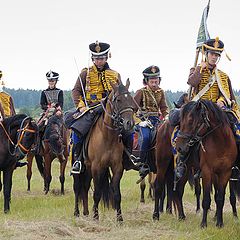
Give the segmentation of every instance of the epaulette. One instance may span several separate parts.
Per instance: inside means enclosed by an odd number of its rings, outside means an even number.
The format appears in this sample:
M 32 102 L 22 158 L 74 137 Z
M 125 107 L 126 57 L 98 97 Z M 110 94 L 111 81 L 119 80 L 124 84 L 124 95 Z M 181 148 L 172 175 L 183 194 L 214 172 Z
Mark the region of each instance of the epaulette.
M 84 67 L 81 71 L 81 73 L 87 71 L 89 69 L 85 67 L 85 69 Z

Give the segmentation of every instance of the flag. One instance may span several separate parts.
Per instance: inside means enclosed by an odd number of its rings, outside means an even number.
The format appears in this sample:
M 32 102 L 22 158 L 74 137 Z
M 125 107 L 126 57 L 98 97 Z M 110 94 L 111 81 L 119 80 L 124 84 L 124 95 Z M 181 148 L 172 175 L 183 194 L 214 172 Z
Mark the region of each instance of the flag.
M 206 40 L 210 39 L 210 36 L 207 29 L 207 25 L 206 23 L 208 15 L 210 4 L 210 0 L 209 0 L 208 4 L 204 9 L 202 16 L 201 22 L 198 33 L 197 40 L 197 44 L 196 42 L 197 48 L 201 47 Z

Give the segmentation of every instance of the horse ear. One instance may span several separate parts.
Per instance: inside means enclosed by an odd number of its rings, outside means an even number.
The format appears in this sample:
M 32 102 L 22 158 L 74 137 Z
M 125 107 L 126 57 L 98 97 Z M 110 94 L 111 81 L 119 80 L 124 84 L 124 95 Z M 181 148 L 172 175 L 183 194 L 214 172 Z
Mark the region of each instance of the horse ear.
M 196 103 L 196 109 L 199 110 L 201 109 L 202 105 L 201 99 L 199 99 Z
M 127 89 L 128 90 L 130 85 L 130 81 L 128 77 L 126 81 L 126 86 L 125 86 Z
M 116 92 L 117 86 L 117 84 L 111 81 L 109 81 L 109 82 L 111 86 L 114 91 L 115 92 Z

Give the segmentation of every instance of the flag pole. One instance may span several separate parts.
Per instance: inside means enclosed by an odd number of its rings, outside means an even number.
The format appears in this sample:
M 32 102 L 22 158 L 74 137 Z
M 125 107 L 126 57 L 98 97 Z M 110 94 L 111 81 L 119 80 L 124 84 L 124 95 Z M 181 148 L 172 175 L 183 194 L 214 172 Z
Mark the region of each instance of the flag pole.
M 195 58 L 193 67 L 195 68 L 197 65 L 200 51 L 201 51 L 202 46 L 206 40 L 210 39 L 210 36 L 207 29 L 207 25 L 206 22 L 208 15 L 210 4 L 210 0 L 209 0 L 207 6 L 204 8 L 200 25 L 197 38 L 197 42 Z M 192 86 L 190 86 L 188 90 L 188 94 L 189 100 L 191 100 L 193 91 L 194 90 Z

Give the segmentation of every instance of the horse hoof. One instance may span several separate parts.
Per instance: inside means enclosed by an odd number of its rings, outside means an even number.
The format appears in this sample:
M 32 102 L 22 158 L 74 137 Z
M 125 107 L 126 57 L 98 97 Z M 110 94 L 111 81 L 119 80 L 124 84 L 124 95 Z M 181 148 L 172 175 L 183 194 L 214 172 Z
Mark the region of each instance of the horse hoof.
M 144 199 L 140 199 L 140 201 L 141 203 L 145 203 L 145 200 Z
M 206 222 L 202 222 L 200 226 L 202 227 L 200 228 L 206 228 L 207 227 L 207 223 Z
M 156 220 L 159 221 L 159 214 L 155 213 L 153 213 L 153 220 L 156 221 Z
M 178 220 L 179 218 L 179 221 L 183 221 L 187 218 L 186 217 L 184 214 L 183 216 L 179 216 Z
M 76 211 L 75 213 L 74 211 L 74 216 L 77 217 L 81 216 L 80 215 L 80 213 Z
M 117 222 L 122 223 L 123 221 L 123 217 L 121 216 L 117 216 Z
M 6 214 L 8 214 L 10 211 L 10 209 L 5 209 L 4 212 Z
M 221 223 L 217 223 L 216 226 L 216 227 L 221 228 L 224 226 L 223 222 L 219 222 Z

